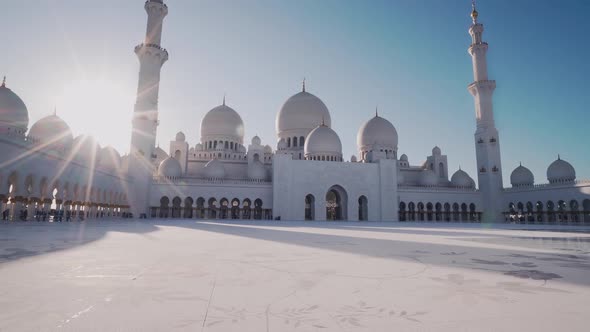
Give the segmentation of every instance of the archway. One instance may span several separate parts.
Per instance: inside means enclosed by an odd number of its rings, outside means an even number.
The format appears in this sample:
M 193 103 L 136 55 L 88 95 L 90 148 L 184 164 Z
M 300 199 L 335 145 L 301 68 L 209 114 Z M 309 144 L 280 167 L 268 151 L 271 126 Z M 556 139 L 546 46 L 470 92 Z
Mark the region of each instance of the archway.
M 402 202 L 399 203 L 399 220 L 402 221 L 406 221 L 406 203 L 402 201 Z
M 309 194 L 305 197 L 305 220 L 314 220 L 315 218 L 315 198 L 313 195 Z
M 458 203 L 454 203 L 453 206 L 453 221 L 458 221 L 460 220 L 459 215 L 459 205 Z
M 414 202 L 410 202 L 408 205 L 409 216 L 408 219 L 410 221 L 414 221 L 416 220 L 415 209 L 415 204 Z
M 418 213 L 418 220 L 420 221 L 424 221 L 424 204 L 421 202 L 420 201 L 417 205 Z
M 543 212 L 544 214 L 543 207 L 543 203 L 540 201 L 539 200 L 536 204 L 537 216 L 537 221 L 539 222 L 543 222 Z
M 197 217 L 200 218 L 204 218 L 205 216 L 204 211 L 205 213 L 205 209 L 204 207 L 205 203 L 205 199 L 202 197 L 198 197 L 196 203 L 197 213 Z
M 347 195 L 345 190 L 340 186 L 337 185 L 330 188 L 326 194 L 325 201 L 326 199 L 326 220 L 347 220 Z
M 172 202 L 172 218 L 180 218 L 181 210 L 181 205 L 182 199 L 181 201 L 180 197 L 175 197 Z
M 159 217 L 162 218 L 168 218 L 169 214 L 169 198 L 165 196 L 163 196 L 160 200 L 160 213 Z
M 239 208 L 240 203 L 239 199 L 235 198 L 231 200 L 231 219 L 239 219 L 240 217 L 240 206 Z
M 209 217 L 211 219 L 216 219 L 217 217 L 217 200 L 214 198 L 210 198 L 208 202 L 209 214 L 208 218 Z
M 227 219 L 229 214 L 228 212 L 229 210 L 229 202 L 227 198 L 222 198 L 220 201 L 220 214 L 221 219 Z
M 260 200 L 259 198 L 254 201 L 254 219 L 260 220 L 261 218 L 262 220 L 262 207 L 263 203 L 261 199 Z
M 359 221 L 364 221 L 368 220 L 368 201 L 365 195 L 359 197 L 358 202 L 358 217 Z
M 586 199 L 582 202 L 583 212 L 583 217 L 584 222 L 589 223 L 590 223 L 590 199 Z
M 184 203 L 184 210 L 183 217 L 185 218 L 189 218 L 189 219 L 193 217 L 193 209 L 192 204 L 193 206 L 193 199 L 190 197 L 186 197 Z
M 242 219 L 251 219 L 251 200 L 249 199 L 244 199 L 244 200 L 242 203 L 243 214 Z

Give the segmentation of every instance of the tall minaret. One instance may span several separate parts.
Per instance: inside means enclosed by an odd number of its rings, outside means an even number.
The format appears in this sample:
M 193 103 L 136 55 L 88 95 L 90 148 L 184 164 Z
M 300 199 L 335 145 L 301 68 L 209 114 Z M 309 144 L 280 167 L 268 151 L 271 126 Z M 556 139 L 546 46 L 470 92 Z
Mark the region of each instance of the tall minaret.
M 130 197 L 131 210 L 137 218 L 144 213 L 148 214 L 149 202 L 149 192 L 152 179 L 152 161 L 158 123 L 158 101 L 161 66 L 168 60 L 168 52 L 160 46 L 161 41 L 163 21 L 168 12 L 167 5 L 161 0 L 147 0 L 144 7 L 148 16 L 147 27 L 145 41 L 141 44 L 135 47 L 135 52 L 139 59 L 140 65 L 138 88 L 132 123 L 131 148 L 128 173 L 133 179 L 133 183 L 130 189 Z
M 484 212 L 483 221 L 488 222 L 498 222 L 503 221 L 502 216 L 501 196 L 503 188 L 499 135 L 494 123 L 493 105 L 492 98 L 496 85 L 495 81 L 488 78 L 486 54 L 488 49 L 488 44 L 482 40 L 483 26 L 478 20 L 478 13 L 475 7 L 475 1 L 473 1 L 471 17 L 473 22 L 469 29 L 472 41 L 468 51 L 472 57 L 474 80 L 468 87 L 469 92 L 473 95 L 475 103 L 476 121 L 477 128 L 475 134 L 475 141 L 479 188 L 481 193 Z

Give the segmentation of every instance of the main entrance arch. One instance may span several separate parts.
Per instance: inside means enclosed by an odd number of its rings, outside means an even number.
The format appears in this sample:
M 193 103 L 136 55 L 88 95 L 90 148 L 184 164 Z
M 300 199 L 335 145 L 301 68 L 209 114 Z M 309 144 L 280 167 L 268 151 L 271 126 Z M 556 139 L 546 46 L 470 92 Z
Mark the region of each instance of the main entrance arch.
M 347 220 L 347 205 L 348 199 L 346 191 L 340 185 L 335 185 L 330 188 L 326 194 L 326 220 Z

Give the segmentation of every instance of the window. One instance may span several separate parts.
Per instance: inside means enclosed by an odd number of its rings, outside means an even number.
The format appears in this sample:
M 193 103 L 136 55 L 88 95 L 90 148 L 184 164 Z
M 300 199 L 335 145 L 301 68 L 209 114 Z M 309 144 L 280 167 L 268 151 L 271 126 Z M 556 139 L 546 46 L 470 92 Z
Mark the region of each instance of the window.
M 299 146 L 296 144 L 298 144 L 298 140 L 297 137 L 293 137 L 293 146 L 295 147 Z

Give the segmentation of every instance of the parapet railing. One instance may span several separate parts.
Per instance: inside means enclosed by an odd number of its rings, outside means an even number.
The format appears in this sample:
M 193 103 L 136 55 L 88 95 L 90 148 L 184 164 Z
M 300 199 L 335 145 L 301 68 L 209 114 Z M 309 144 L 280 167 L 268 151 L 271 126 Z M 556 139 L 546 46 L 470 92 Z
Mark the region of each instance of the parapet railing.
M 265 185 L 270 185 L 272 182 L 268 180 L 242 179 L 229 179 L 207 178 L 181 177 L 172 177 L 154 176 L 153 179 L 155 184 L 216 184 L 225 185 L 223 184 L 232 185 L 250 185 L 254 184 Z

